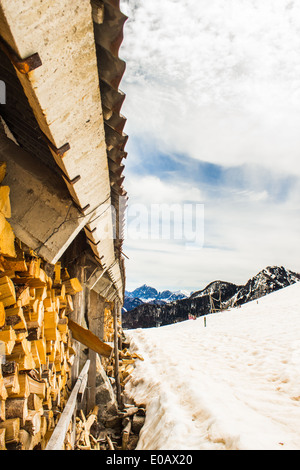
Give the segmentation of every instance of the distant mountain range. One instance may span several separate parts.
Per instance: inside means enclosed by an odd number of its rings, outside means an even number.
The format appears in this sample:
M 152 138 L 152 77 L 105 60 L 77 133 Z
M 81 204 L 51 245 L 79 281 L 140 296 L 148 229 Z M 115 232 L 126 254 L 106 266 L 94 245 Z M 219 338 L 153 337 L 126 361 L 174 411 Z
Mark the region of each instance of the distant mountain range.
M 129 311 L 138 306 L 143 304 L 148 303 L 156 305 L 162 305 L 174 301 L 186 298 L 190 296 L 190 292 L 184 291 L 179 291 L 173 292 L 169 290 L 165 290 L 161 292 L 157 291 L 155 288 L 148 286 L 145 284 L 130 292 L 125 290 L 125 296 L 124 300 L 123 311 Z
M 124 328 L 145 328 L 158 326 L 186 320 L 192 317 L 196 317 L 212 313 L 232 307 L 236 307 L 252 300 L 258 299 L 267 294 L 300 281 L 300 274 L 289 270 L 281 266 L 268 266 L 253 277 L 244 285 L 237 285 L 229 282 L 217 280 L 210 283 L 203 289 L 190 294 L 184 291 L 180 291 L 173 293 L 167 290 L 160 293 L 154 288 L 144 285 L 132 292 L 125 292 L 125 298 L 122 323 Z

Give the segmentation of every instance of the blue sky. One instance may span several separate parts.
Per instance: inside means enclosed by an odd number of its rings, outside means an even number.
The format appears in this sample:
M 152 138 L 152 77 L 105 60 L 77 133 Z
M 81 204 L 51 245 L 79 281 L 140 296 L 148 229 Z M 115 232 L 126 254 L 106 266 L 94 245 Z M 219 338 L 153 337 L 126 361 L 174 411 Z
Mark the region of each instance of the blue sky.
M 129 18 L 124 29 L 125 37 L 119 54 L 128 64 L 120 87 L 127 95 L 121 112 L 128 118 L 125 131 L 128 135 L 125 186 L 129 194 L 129 222 L 139 227 L 130 211 L 137 204 L 144 207 L 149 212 L 153 204 L 176 204 L 182 208 L 185 201 L 203 208 L 204 243 L 195 250 L 187 249 L 186 240 L 137 238 L 128 232 L 123 249 L 129 259 L 126 264 L 128 291 L 146 282 L 159 290 L 197 290 L 216 278 L 243 284 L 264 266 L 279 264 L 300 272 L 299 250 L 300 168 L 299 160 L 300 144 L 300 6 L 288 0 L 230 0 L 226 2 L 219 0 L 153 0 L 146 2 L 135 0 L 122 0 L 121 9 Z

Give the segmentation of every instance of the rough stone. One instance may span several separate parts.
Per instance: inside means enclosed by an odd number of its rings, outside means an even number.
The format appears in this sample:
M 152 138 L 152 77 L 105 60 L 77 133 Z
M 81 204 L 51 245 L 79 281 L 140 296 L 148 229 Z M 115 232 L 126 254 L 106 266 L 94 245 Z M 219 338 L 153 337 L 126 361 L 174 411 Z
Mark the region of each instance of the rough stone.
M 97 371 L 96 380 L 96 404 L 99 408 L 98 417 L 101 422 L 107 423 L 108 427 L 113 427 L 110 421 L 111 421 L 118 417 L 118 408 L 114 391 L 101 363 L 98 355 L 96 367 Z

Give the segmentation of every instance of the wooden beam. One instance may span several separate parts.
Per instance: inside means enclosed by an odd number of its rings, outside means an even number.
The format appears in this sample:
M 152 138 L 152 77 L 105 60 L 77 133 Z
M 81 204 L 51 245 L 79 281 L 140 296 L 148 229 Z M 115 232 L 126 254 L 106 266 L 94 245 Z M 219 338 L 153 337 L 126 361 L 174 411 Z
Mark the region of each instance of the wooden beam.
M 109 345 L 103 342 L 95 335 L 89 330 L 82 327 L 73 321 L 69 319 L 68 324 L 70 330 L 71 330 L 73 338 L 83 344 L 97 353 L 105 357 L 110 357 L 112 352 L 112 347 Z

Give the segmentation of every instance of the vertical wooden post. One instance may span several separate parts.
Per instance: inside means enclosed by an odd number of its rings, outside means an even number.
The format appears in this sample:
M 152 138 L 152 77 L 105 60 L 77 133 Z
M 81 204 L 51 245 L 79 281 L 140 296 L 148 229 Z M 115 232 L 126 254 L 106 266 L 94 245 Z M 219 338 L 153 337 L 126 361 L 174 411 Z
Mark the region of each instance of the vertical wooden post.
M 121 402 L 121 389 L 120 385 L 119 368 L 119 359 L 118 338 L 118 325 L 117 321 L 118 315 L 118 304 L 116 300 L 114 303 L 113 317 L 114 323 L 114 357 L 115 361 L 114 368 L 115 381 L 116 385 L 117 401 L 119 407 L 121 408 L 122 403 Z
M 119 321 L 121 326 L 120 331 L 120 335 L 118 343 L 119 346 L 119 350 L 122 350 L 123 339 L 122 336 L 122 322 L 121 305 L 119 301 L 117 304 L 117 318 Z
M 89 348 L 89 352 L 90 366 L 88 375 L 87 400 L 87 412 L 88 412 L 94 408 L 96 401 L 96 352 L 90 349 Z

